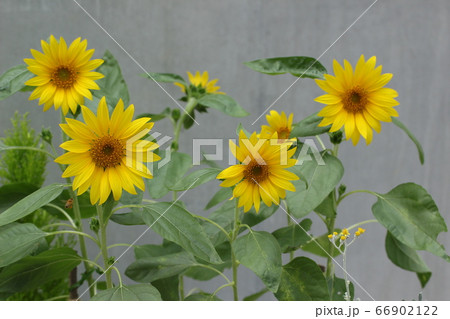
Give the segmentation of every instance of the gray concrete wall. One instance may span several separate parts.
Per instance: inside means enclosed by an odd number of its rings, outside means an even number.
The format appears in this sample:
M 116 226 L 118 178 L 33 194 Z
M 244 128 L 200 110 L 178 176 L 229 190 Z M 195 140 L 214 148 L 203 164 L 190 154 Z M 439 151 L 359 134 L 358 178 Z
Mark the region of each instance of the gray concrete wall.
M 244 120 L 226 117 L 214 110 L 197 118 L 199 125 L 182 134 L 182 151 L 190 153 L 192 137 L 232 137 L 239 121 L 254 131 L 264 122 L 264 117 L 252 127 L 251 123 L 296 79 L 288 75 L 272 77 L 256 73 L 241 63 L 259 58 L 295 55 L 320 56 L 372 2 L 372 0 L 350 1 L 198 1 L 159 1 L 79 0 L 80 4 L 149 72 L 170 72 L 184 74 L 186 70 L 208 70 L 214 78 L 218 77 L 223 90 L 253 114 Z M 450 224 L 450 178 L 450 127 L 448 123 L 450 117 L 448 81 L 450 40 L 448 36 L 450 11 L 450 2 L 443 0 L 428 1 L 412 0 L 387 1 L 380 0 L 319 60 L 330 70 L 333 58 L 341 61 L 345 58 L 354 63 L 362 52 L 367 56 L 376 55 L 384 70 L 395 75 L 389 86 L 399 91 L 400 119 L 412 129 L 424 146 L 426 161 L 424 167 L 419 164 L 415 148 L 405 135 L 391 124 L 384 124 L 382 134 L 377 134 L 369 148 L 362 143 L 356 147 L 344 142 L 340 152 L 346 171 L 344 181 L 350 189 L 369 189 L 385 193 L 399 183 L 413 181 L 426 187 L 435 199 L 446 221 Z M 119 61 L 130 90 L 131 100 L 141 112 L 158 112 L 169 106 L 174 108 L 174 102 L 155 84 L 138 76 L 142 71 L 72 0 L 0 0 L 0 72 L 22 62 L 23 57 L 30 57 L 29 48 L 40 49 L 40 39 L 45 39 L 51 34 L 64 37 L 69 41 L 79 36 L 88 39 L 89 47 L 95 49 L 97 58 L 108 48 Z M 365 235 L 349 252 L 348 271 L 377 300 L 416 299 L 421 289 L 415 275 L 399 269 L 387 259 L 384 249 L 385 230 L 377 224 L 370 224 Z M 275 109 L 294 113 L 297 121 L 322 107 L 312 100 L 322 93 L 312 80 L 305 79 L 297 82 L 276 104 Z M 27 101 L 28 94 L 20 94 L 0 102 L 0 132 L 9 127 L 9 119 L 15 111 L 30 112 L 34 127 L 51 126 L 56 133 L 59 114 L 53 110 L 43 113 L 37 103 Z M 434 274 L 423 293 L 426 300 L 450 300 L 450 264 L 428 253 L 423 253 Z M 367 195 L 355 195 L 342 203 L 337 225 L 346 226 L 372 217 L 370 208 L 375 200 Z M 206 200 L 218 187 L 212 184 L 193 190 L 184 200 L 193 212 L 202 214 Z M 132 242 L 145 228 L 128 228 L 112 224 L 110 230 L 109 243 Z M 242 266 L 239 274 L 241 297 L 262 288 L 262 282 Z M 270 230 L 285 223 L 286 216 L 280 211 L 259 228 Z M 207 284 L 187 281 L 186 291 L 198 286 L 211 291 L 223 283 L 218 279 Z M 150 230 L 138 243 L 159 242 L 158 236 Z M 155 129 L 170 136 L 172 128 L 166 123 L 156 123 Z M 134 259 L 131 251 L 120 260 L 119 266 L 122 270 Z M 450 251 L 450 237 L 446 232 L 438 238 Z M 180 96 L 177 88 L 167 83 L 166 90 L 176 97 Z M 325 232 L 324 227 L 315 219 L 314 234 Z M 371 300 L 359 287 L 356 295 L 363 300 Z M 59 175 L 49 172 L 48 182 L 59 181 Z M 231 290 L 223 289 L 220 297 L 231 298 Z M 117 256 L 123 252 L 121 248 L 112 252 Z M 92 246 L 90 253 L 93 257 L 97 252 Z M 263 299 L 274 299 L 268 293 Z M 49 169 L 57 170 L 55 165 L 49 165 Z

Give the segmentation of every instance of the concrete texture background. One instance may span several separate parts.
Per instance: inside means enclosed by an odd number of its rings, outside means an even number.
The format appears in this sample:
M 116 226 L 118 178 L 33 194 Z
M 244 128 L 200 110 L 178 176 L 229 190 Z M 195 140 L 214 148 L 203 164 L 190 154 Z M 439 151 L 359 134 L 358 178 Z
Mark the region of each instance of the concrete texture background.
M 252 115 L 243 119 L 229 118 L 214 110 L 196 117 L 200 125 L 182 134 L 181 151 L 190 153 L 193 138 L 214 138 L 233 137 L 236 126 L 241 122 L 250 130 L 257 130 L 264 121 L 264 116 L 252 128 L 251 123 L 296 79 L 289 75 L 273 77 L 257 73 L 245 67 L 243 62 L 266 57 L 301 55 L 318 57 L 372 4 L 373 0 L 349 1 L 238 1 L 159 1 L 79 0 L 80 4 L 148 71 L 184 74 L 188 70 L 208 70 L 213 78 L 218 78 L 223 91 L 235 98 Z M 420 165 L 415 148 L 405 134 L 391 124 L 385 124 L 370 146 L 343 143 L 340 153 L 346 172 L 343 181 L 351 189 L 369 189 L 383 193 L 404 182 L 413 182 L 423 185 L 435 199 L 446 222 L 450 225 L 450 178 L 450 125 L 450 98 L 448 76 L 450 69 L 448 54 L 450 47 L 449 33 L 450 2 L 443 0 L 427 1 L 413 0 L 379 1 L 321 57 L 320 61 L 330 70 L 333 58 L 341 62 L 346 57 L 353 65 L 362 53 L 368 57 L 375 55 L 383 70 L 395 74 L 389 86 L 399 91 L 399 111 L 401 120 L 410 127 L 422 143 L 426 154 L 425 166 Z M 99 58 L 107 48 L 119 61 L 130 91 L 131 100 L 139 112 L 157 112 L 176 105 L 157 85 L 138 76 L 143 71 L 71 0 L 0 0 L 0 73 L 30 56 L 29 48 L 40 49 L 40 39 L 45 39 L 51 34 L 64 37 L 69 42 L 79 36 L 88 39 L 89 47 L 96 49 L 95 57 Z M 349 250 L 348 271 L 375 300 L 416 300 L 421 289 L 415 274 L 400 270 L 388 260 L 384 248 L 385 231 L 377 224 L 369 224 L 365 236 Z M 297 121 L 321 108 L 313 99 L 322 93 L 312 80 L 302 78 L 276 102 L 275 109 L 294 113 Z M 30 112 L 34 127 L 39 131 L 42 125 L 51 126 L 56 133 L 59 113 L 52 110 L 44 114 L 34 101 L 27 101 L 27 92 L 0 102 L 0 132 L 9 127 L 9 119 L 15 111 Z M 450 300 L 450 264 L 426 252 L 424 257 L 433 272 L 430 282 L 423 292 L 426 300 Z M 344 201 L 340 209 L 337 225 L 343 227 L 372 217 L 370 208 L 375 200 L 368 195 L 361 194 Z M 208 198 L 219 186 L 212 182 L 192 191 L 184 199 L 191 212 L 207 215 L 203 210 Z M 121 242 L 130 243 L 146 228 L 142 227 L 129 228 L 111 223 L 109 231 L 109 244 Z M 264 287 L 259 279 L 241 266 L 239 276 L 239 287 L 242 298 Z M 259 227 L 268 231 L 285 224 L 286 216 L 281 210 Z M 186 292 L 197 286 L 212 292 L 223 282 L 218 279 L 207 283 L 186 281 Z M 150 230 L 137 244 L 161 241 L 156 234 Z M 135 258 L 130 250 L 118 263 L 122 271 Z M 165 122 L 158 122 L 154 129 L 171 136 L 171 127 Z M 164 83 L 164 88 L 176 98 L 181 97 L 178 88 Z M 313 234 L 325 233 L 325 228 L 314 218 Z M 446 233 L 439 236 L 439 241 L 450 249 L 450 235 Z M 357 296 L 363 300 L 372 300 L 362 289 L 357 288 Z M 60 175 L 50 172 L 46 183 L 58 181 Z M 231 299 L 231 289 L 221 290 L 220 298 Z M 119 256 L 124 248 L 116 248 L 111 255 Z M 97 252 L 92 246 L 89 253 L 94 257 Z M 271 293 L 261 299 L 273 300 Z M 52 164 L 48 167 L 56 172 L 56 166 Z

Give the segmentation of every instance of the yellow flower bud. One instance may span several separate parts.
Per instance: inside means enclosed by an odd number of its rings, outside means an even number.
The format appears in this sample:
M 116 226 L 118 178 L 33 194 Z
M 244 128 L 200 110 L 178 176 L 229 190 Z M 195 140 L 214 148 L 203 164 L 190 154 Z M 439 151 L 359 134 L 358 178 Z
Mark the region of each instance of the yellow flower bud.
M 328 237 L 328 238 L 332 239 L 330 238 L 333 238 L 333 234 L 329 234 Z
M 363 233 L 365 232 L 365 229 L 361 228 L 358 228 L 358 232 L 362 234 Z
M 350 235 L 349 231 L 347 229 L 343 229 L 342 232 L 343 235 L 346 236 Z
M 340 237 L 341 241 L 345 241 L 347 237 L 346 236 L 342 236 Z
M 356 231 L 355 233 L 355 237 L 356 235 L 357 237 L 361 235 L 362 234 L 358 231 Z

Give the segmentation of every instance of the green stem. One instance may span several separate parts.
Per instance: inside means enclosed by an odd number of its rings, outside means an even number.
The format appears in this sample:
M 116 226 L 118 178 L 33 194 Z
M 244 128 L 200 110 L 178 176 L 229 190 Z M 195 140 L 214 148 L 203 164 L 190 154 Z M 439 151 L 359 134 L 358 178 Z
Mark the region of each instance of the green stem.
M 76 194 L 72 187 L 69 188 L 69 193 L 73 201 L 73 208 L 75 220 L 77 225 L 80 232 L 84 233 L 83 228 L 81 213 L 78 199 Z M 84 260 L 89 260 L 88 256 L 85 241 L 83 236 L 78 236 L 81 254 Z M 95 293 L 93 282 L 94 283 L 91 273 L 87 277 L 88 287 L 89 285 L 89 291 L 90 297 L 93 297 Z M 89 273 L 90 267 L 89 263 L 86 261 L 84 261 L 85 272 Z M 64 114 L 61 111 L 61 123 L 66 123 Z M 62 140 L 64 143 L 67 139 L 66 134 L 62 131 Z M 71 178 L 66 178 L 66 180 L 69 184 L 73 184 Z M 65 169 L 64 165 L 60 165 L 61 170 L 64 171 Z M 53 146 L 53 148 L 56 156 L 56 151 Z
M 232 283 L 226 275 L 217 269 L 208 265 L 204 264 L 196 264 L 197 267 L 200 267 L 208 269 L 215 272 L 225 279 L 228 283 Z
M 105 276 L 107 289 L 113 288 L 111 276 L 111 271 L 109 265 L 109 259 L 107 245 L 107 239 L 106 235 L 107 221 L 104 220 L 104 212 L 102 206 L 98 205 L 96 205 L 98 217 L 99 218 L 100 230 L 100 246 L 103 258 L 104 265 L 105 271 Z
M 316 135 L 315 137 L 319 143 L 323 150 L 327 149 L 326 148 L 322 140 L 319 135 Z
M 205 217 L 198 215 L 192 215 L 197 218 L 205 221 L 217 227 L 218 229 L 222 231 L 228 240 L 229 242 L 231 239 L 231 238 L 228 233 L 225 229 L 215 222 Z
M 196 106 L 198 102 L 196 98 L 190 97 L 188 100 L 187 104 L 184 111 L 179 118 L 175 127 L 174 134 L 174 139 L 172 143 L 172 149 L 173 151 L 177 151 L 179 147 L 179 138 L 182 126 L 187 115 L 188 116 L 192 116 L 190 115 Z
M 68 299 L 69 297 L 69 295 L 61 295 L 59 296 L 54 297 L 44 300 L 47 301 L 56 301 L 62 299 Z
M 370 219 L 372 220 L 368 220 L 357 223 L 347 228 L 347 230 L 351 230 L 362 225 L 375 222 L 378 222 L 378 220 L 374 219 Z
M 123 287 L 121 286 L 123 286 L 122 279 L 120 272 L 117 267 L 114 266 L 110 268 L 114 269 L 118 277 L 119 282 L 119 286 Z
M 185 297 L 184 290 L 184 279 L 183 275 L 180 275 L 179 278 L 179 288 L 178 286 L 179 290 L 180 300 L 182 300 L 183 301 Z
M 64 215 L 74 228 L 78 228 L 77 227 L 75 223 L 69 214 L 60 207 L 56 205 L 49 203 L 44 206 L 55 208 L 53 209 L 56 209 Z
M 237 262 L 234 250 L 233 244 L 239 233 L 239 214 L 240 212 L 237 199 L 235 199 L 235 210 L 234 223 L 233 232 L 230 244 L 231 244 L 231 257 L 232 261 L 233 285 L 233 292 L 234 300 L 237 301 L 239 300 L 238 293 L 238 262 Z
M 215 296 L 218 292 L 224 288 L 231 286 L 235 285 L 234 284 L 234 282 L 230 282 L 228 283 L 227 283 L 223 285 L 216 289 L 212 295 L 213 296 Z
M 131 247 L 134 245 L 122 243 L 119 243 L 117 244 L 110 245 L 106 248 L 109 250 L 111 248 L 123 246 L 127 247 Z M 102 256 L 102 252 L 99 252 L 95 258 L 94 260 L 96 263 L 98 259 Z
M 78 231 L 65 230 L 61 230 L 59 231 L 51 232 L 46 234 L 46 236 L 51 236 L 59 234 L 75 234 L 81 236 L 84 240 L 83 236 L 88 238 L 95 242 L 98 246 L 99 244 L 99 242 L 93 237 L 86 233 Z
M 345 198 L 353 194 L 358 193 L 367 193 L 373 195 L 377 197 L 379 197 L 380 196 L 376 193 L 369 190 L 356 190 L 349 192 L 341 196 L 337 202 L 338 205 L 344 198 Z
M 52 227 L 67 227 L 72 229 L 77 230 L 76 226 L 70 225 L 71 224 L 61 223 L 53 223 L 51 224 L 45 225 L 42 227 L 41 228 L 42 230 L 54 228 Z

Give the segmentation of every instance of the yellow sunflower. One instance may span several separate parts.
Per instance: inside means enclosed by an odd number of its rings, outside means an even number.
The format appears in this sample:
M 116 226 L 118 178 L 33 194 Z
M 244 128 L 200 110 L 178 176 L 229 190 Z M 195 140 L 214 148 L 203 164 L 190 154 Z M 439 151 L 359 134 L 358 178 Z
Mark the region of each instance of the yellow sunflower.
M 62 130 L 73 139 L 65 142 L 59 146 L 69 152 L 55 159 L 57 163 L 69 165 L 63 174 L 63 178 L 75 176 L 73 183 L 73 189 L 78 191 L 79 196 L 90 187 L 90 200 L 93 205 L 98 202 L 100 204 L 104 203 L 112 192 L 115 200 L 119 200 L 123 189 L 132 194 L 136 194 L 135 185 L 141 190 L 145 190 L 143 178 L 152 178 L 152 174 L 142 162 L 151 162 L 159 160 L 159 156 L 151 152 L 159 146 L 155 143 L 139 139 L 150 131 L 154 124 L 147 116 L 133 121 L 134 106 L 130 105 L 125 111 L 123 101 L 119 100 L 110 118 L 105 98 L 103 97 L 99 103 L 97 116 L 86 107 L 82 106 L 82 113 L 85 123 L 66 117 L 67 124 L 60 124 Z
M 49 43 L 41 39 L 42 53 L 31 48 L 31 53 L 35 59 L 23 59 L 28 66 L 28 70 L 37 76 L 24 83 L 27 85 L 36 87 L 28 99 L 33 100 L 39 98 L 39 105 L 44 104 L 44 111 L 46 111 L 54 105 L 56 109 L 62 108 L 64 115 L 68 113 L 69 107 L 75 114 L 78 105 L 84 104 L 84 96 L 92 100 L 91 89 L 99 90 L 98 85 L 93 81 L 104 77 L 101 73 L 91 71 L 105 62 L 101 59 L 90 60 L 95 50 L 94 49 L 86 50 L 87 44 L 87 40 L 75 39 L 68 48 L 65 41 L 61 36 L 58 42 L 52 34 Z
M 362 54 L 354 70 L 348 61 L 344 59 L 344 68 L 334 59 L 333 66 L 335 76 L 324 74 L 325 80 L 315 80 L 319 87 L 328 93 L 318 97 L 314 101 L 327 105 L 317 115 L 324 117 L 319 126 L 327 126 L 332 124 L 330 132 L 335 132 L 345 125 L 345 134 L 347 139 L 351 138 L 354 145 L 358 143 L 360 135 L 366 139 L 367 145 L 371 143 L 373 135 L 372 128 L 378 133 L 382 130 L 380 121 L 391 122 L 391 117 L 397 117 L 399 113 L 393 108 L 400 103 L 394 99 L 399 95 L 395 90 L 383 87 L 392 79 L 392 73 L 381 74 L 382 70 L 382 66 L 375 67 L 376 63 L 375 55 L 366 61 Z
M 260 138 L 270 138 L 277 131 L 279 140 L 284 140 L 288 139 L 292 130 L 293 113 L 290 114 L 288 118 L 284 111 L 280 115 L 276 110 L 271 110 L 270 115 L 266 115 L 267 123 L 270 125 L 262 125 L 261 130 Z
M 201 75 L 198 70 L 195 75 L 196 76 L 193 75 L 189 72 L 187 72 L 189 78 L 190 84 L 197 88 L 204 89 L 206 94 L 207 93 L 220 94 L 226 94 L 223 92 L 219 92 L 217 91 L 221 88 L 219 86 L 215 86 L 215 85 L 218 81 L 218 79 L 216 79 L 209 81 L 209 75 L 207 71 L 204 71 Z M 186 94 L 186 88 L 184 84 L 177 82 L 173 84 L 180 87 L 182 92 Z
M 278 205 L 280 198 L 285 198 L 286 194 L 286 190 L 295 191 L 295 187 L 290 181 L 299 179 L 298 176 L 287 170 L 287 168 L 294 166 L 297 160 L 290 158 L 294 155 L 296 148 L 288 149 L 291 144 L 290 142 L 282 144 L 277 143 L 278 139 L 277 133 L 274 133 L 271 139 L 259 139 L 254 132 L 249 139 L 241 129 L 239 135 L 239 147 L 230 140 L 230 148 L 233 154 L 240 163 L 229 167 L 222 171 L 216 178 L 225 180 L 221 183 L 221 187 L 230 187 L 235 186 L 233 193 L 233 198 L 239 198 L 238 205 L 240 207 L 244 206 L 244 212 L 249 211 L 253 205 L 257 213 L 259 211 L 261 199 L 267 206 L 271 206 L 273 202 Z

